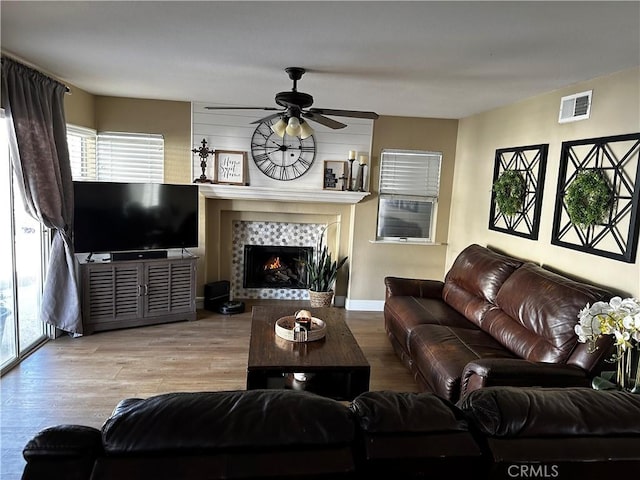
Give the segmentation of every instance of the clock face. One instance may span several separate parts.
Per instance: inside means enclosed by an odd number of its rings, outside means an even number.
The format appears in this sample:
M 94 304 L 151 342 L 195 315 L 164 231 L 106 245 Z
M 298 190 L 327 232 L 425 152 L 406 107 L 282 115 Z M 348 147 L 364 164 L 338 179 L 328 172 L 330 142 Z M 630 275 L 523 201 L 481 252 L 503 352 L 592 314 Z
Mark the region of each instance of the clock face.
M 256 165 L 263 173 L 271 178 L 279 180 L 292 180 L 298 178 L 308 171 L 314 162 L 316 149 L 313 135 L 305 139 L 286 135 L 282 138 L 275 134 L 270 127 L 276 120 L 260 123 L 253 134 L 251 145 L 252 156 Z

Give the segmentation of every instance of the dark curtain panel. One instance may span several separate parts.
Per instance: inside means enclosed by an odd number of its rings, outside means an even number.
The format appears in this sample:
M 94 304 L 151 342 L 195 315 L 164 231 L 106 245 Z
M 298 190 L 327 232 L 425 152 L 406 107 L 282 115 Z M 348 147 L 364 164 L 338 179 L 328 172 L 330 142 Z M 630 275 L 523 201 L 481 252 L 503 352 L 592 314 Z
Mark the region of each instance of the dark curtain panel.
M 52 79 L 11 59 L 2 57 L 2 103 L 9 121 L 9 138 L 12 162 L 27 210 L 39 221 L 53 231 L 50 260 L 45 281 L 41 314 L 41 320 L 71 334 L 82 334 L 80 299 L 75 273 L 74 258 L 71 239 L 73 215 L 73 188 L 67 141 L 63 99 L 67 87 Z

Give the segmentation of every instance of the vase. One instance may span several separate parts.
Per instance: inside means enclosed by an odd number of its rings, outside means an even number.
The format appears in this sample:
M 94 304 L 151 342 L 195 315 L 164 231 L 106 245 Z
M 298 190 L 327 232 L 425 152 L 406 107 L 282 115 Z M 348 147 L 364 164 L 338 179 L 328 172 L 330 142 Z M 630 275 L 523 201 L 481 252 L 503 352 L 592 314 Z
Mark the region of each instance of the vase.
M 616 372 L 616 383 L 620 389 L 634 393 L 640 393 L 640 370 L 639 366 L 640 355 L 640 351 L 636 342 L 632 342 L 632 346 L 624 350 L 618 345 Z
M 332 300 L 334 295 L 333 291 L 324 292 L 320 292 L 309 290 L 310 306 L 316 308 L 327 307 L 331 306 Z

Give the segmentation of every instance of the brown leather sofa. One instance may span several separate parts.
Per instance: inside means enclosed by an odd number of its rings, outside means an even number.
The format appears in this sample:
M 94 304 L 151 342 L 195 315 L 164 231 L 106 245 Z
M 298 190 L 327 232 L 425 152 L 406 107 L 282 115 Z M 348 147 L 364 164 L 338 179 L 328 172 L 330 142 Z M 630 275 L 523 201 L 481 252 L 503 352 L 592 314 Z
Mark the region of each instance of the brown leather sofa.
M 456 405 L 431 393 L 367 392 L 354 399 L 350 405 L 305 392 L 289 390 L 264 390 L 165 394 L 145 399 L 123 399 L 100 430 L 84 426 L 62 425 L 42 430 L 25 446 L 23 454 L 27 462 L 22 480 L 118 480 L 141 479 L 168 480 L 369 478 L 453 478 L 496 479 L 531 478 L 635 478 L 640 467 L 640 396 L 616 391 L 597 391 L 586 388 L 541 389 L 537 388 L 489 387 L 472 392 Z
M 547 270 L 533 263 L 510 257 L 473 243 L 461 252 L 442 281 L 385 277 L 386 295 L 384 310 L 385 328 L 395 351 L 423 389 L 455 402 L 473 390 L 489 386 L 589 386 L 592 377 L 599 373 L 611 351 L 612 336 L 603 336 L 595 352 L 589 352 L 588 345 L 579 343 L 574 330 L 579 312 L 586 304 L 609 299 L 612 294 L 598 287 L 575 281 Z

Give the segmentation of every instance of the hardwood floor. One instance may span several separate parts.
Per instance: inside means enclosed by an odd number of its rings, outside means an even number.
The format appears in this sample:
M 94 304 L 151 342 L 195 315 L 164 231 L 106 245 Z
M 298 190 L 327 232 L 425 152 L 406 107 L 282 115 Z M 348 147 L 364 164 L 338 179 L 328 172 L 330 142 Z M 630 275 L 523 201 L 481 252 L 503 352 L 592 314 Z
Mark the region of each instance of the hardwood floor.
M 259 302 L 247 303 L 246 313 L 229 316 L 199 310 L 198 320 L 99 333 L 79 338 L 63 337 L 49 342 L 0 379 L 0 479 L 19 479 L 24 466 L 21 451 L 25 444 L 37 431 L 48 426 L 67 423 L 93 426 L 99 428 L 120 400 L 132 397 L 145 397 L 173 391 L 213 391 L 245 389 L 251 313 L 251 306 Z M 371 366 L 370 390 L 419 391 L 410 374 L 395 355 L 384 331 L 382 313 L 344 311 L 346 320 Z M 307 303 L 289 302 L 294 310 Z M 260 301 L 259 304 L 273 304 L 274 301 Z

